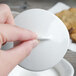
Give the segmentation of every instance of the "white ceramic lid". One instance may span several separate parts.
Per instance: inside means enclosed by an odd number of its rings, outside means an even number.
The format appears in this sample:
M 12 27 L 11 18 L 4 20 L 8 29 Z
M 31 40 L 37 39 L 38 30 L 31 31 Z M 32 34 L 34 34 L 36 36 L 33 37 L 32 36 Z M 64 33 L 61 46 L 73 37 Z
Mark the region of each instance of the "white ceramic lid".
M 55 65 L 62 59 L 66 52 L 68 48 L 69 42 L 69 35 L 67 29 L 61 20 L 54 15 L 49 12 L 45 10 L 39 9 L 32 9 L 25 11 L 18 15 L 15 19 L 16 26 L 17 25 L 21 27 L 26 28 L 32 31 L 37 33 L 39 38 L 46 37 L 50 39 L 48 40 L 40 41 L 39 45 L 35 48 L 33 50 L 31 54 L 19 64 L 21 66 L 25 68 L 26 69 L 34 71 L 39 71 L 47 69 L 53 67 Z

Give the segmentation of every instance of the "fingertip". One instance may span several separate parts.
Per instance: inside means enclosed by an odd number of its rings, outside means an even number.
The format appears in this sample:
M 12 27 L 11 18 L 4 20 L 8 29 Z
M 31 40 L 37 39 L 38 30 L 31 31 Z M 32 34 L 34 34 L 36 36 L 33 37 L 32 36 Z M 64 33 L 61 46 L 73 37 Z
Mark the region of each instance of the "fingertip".
M 32 45 L 34 49 L 38 44 L 40 42 L 37 40 L 32 40 Z
M 32 37 L 35 39 L 37 39 L 37 34 L 34 32 L 32 32 Z

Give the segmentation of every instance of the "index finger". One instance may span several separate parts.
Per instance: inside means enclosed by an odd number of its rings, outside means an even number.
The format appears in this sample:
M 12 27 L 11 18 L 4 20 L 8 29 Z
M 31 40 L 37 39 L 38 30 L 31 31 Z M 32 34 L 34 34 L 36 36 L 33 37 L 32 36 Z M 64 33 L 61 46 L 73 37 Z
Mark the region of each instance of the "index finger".
M 2 43 L 8 42 L 21 41 L 26 41 L 34 39 L 38 38 L 37 37 L 37 35 L 31 31 L 26 29 L 15 26 L 11 26 L 8 24 L 0 24 L 0 41 L 2 41 Z

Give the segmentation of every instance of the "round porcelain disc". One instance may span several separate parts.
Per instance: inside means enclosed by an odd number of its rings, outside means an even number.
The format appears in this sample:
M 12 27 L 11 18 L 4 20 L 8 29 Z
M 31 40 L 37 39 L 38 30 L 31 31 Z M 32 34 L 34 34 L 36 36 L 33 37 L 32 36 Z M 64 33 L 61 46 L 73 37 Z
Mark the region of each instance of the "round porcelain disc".
M 29 56 L 22 61 L 19 65 L 26 69 L 34 71 L 39 71 L 47 69 L 53 67 L 55 65 L 62 59 L 66 52 L 68 47 L 69 37 L 69 36 L 68 32 L 65 26 L 60 19 L 59 20 L 56 16 L 45 10 L 39 9 L 32 9 L 25 11 L 18 15 L 15 19 L 16 26 L 17 25 L 21 27 L 25 28 L 37 33 L 38 35 L 38 37 L 49 37 L 50 39 L 48 40 L 40 41 L 39 45 L 35 48 L 34 48 Z

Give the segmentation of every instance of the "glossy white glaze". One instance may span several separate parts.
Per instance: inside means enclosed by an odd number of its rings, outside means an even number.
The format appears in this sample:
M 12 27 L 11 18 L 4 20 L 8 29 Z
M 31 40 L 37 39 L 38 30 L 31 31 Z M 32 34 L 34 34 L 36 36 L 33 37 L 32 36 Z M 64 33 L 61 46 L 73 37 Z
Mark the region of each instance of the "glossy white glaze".
M 37 47 L 33 49 L 32 53 L 25 59 L 23 59 L 25 60 L 21 62 L 20 65 L 21 66 L 29 70 L 35 71 L 39 71 L 47 69 L 53 67 L 55 65 L 62 59 L 66 52 L 68 48 L 69 42 L 69 35 L 67 30 L 65 26 L 61 20 L 54 15 L 47 11 L 42 9 L 32 9 L 25 11 L 20 14 L 17 17 L 16 15 L 15 21 L 16 25 L 20 26 L 21 27 L 25 28 L 37 33 L 38 35 L 38 37 L 46 37 L 48 38 L 49 36 L 50 40 L 41 41 Z

